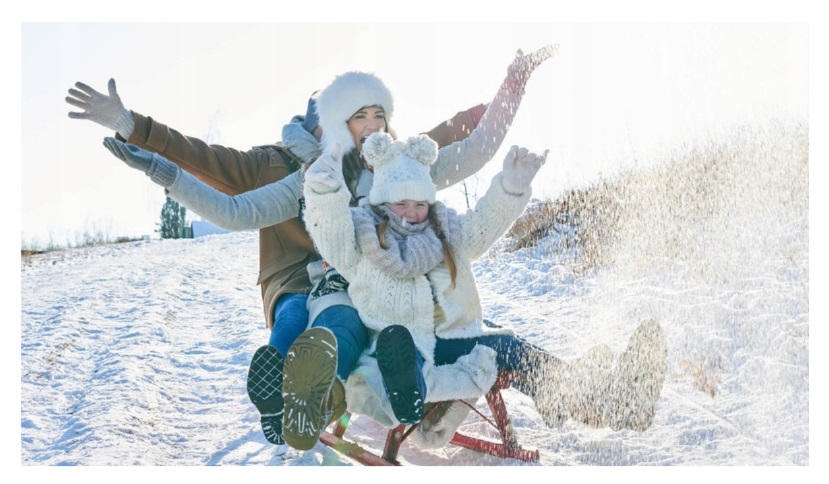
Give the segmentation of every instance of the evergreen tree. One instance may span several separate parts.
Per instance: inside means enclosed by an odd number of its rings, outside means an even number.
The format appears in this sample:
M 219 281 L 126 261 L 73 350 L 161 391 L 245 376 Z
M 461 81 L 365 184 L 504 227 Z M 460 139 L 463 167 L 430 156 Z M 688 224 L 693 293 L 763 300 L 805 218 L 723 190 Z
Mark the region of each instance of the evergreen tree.
M 161 219 L 158 232 L 162 239 L 174 239 L 187 237 L 186 214 L 186 208 L 168 196 L 161 210 Z

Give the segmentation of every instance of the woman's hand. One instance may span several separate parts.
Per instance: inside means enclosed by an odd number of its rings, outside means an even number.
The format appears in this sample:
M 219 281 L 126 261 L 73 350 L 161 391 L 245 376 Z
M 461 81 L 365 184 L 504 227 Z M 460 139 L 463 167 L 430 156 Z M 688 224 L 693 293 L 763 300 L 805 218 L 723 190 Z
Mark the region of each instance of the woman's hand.
M 102 94 L 82 82 L 75 82 L 75 88 L 69 88 L 69 95 L 64 99 L 67 103 L 83 110 L 83 112 L 69 112 L 68 117 L 75 119 L 87 119 L 114 131 L 117 129 L 119 119 L 123 116 L 129 115 L 117 93 L 115 79 L 110 79 L 108 85 L 109 95 Z
M 116 157 L 125 162 L 125 164 L 146 174 L 151 168 L 153 157 L 152 153 L 136 146 L 125 143 L 112 137 L 105 137 L 103 143 L 106 148 Z
M 170 188 L 176 183 L 180 176 L 181 170 L 175 164 L 163 157 L 138 147 L 134 145 L 125 143 L 112 137 L 106 137 L 103 143 L 106 148 L 115 156 L 124 162 L 130 167 L 140 171 L 149 177 L 151 181 L 165 188 Z
M 534 70 L 545 61 L 557 53 L 559 46 L 558 44 L 551 44 L 543 47 L 530 54 L 525 55 L 521 49 L 518 50 L 515 58 L 508 68 L 508 74 L 503 84 L 503 88 L 512 93 L 519 94 L 523 94 L 525 86 Z

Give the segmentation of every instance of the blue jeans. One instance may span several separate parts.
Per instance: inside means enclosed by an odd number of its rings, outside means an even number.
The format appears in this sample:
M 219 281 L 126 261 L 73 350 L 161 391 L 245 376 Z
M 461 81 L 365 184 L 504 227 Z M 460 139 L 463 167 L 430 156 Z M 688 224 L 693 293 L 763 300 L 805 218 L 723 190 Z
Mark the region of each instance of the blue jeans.
M 369 340 L 368 331 L 360 319 L 356 310 L 348 306 L 336 305 L 322 311 L 313 322 L 312 327 L 324 327 L 332 331 L 337 340 L 338 346 L 338 356 L 337 373 L 344 382 L 354 368 L 361 353 L 367 347 Z M 279 298 L 274 309 L 274 323 L 268 344 L 277 348 L 282 355 L 286 355 L 290 347 L 299 335 L 308 328 L 308 320 L 309 314 L 306 307 L 307 294 L 286 294 Z
M 520 385 L 523 379 L 539 366 L 551 363 L 555 364 L 560 361 L 550 353 L 513 335 L 504 334 L 502 335 L 488 335 L 471 338 L 455 339 L 444 339 L 436 337 L 436 344 L 434 352 L 435 366 L 450 364 L 454 363 L 459 357 L 469 354 L 478 343 L 496 350 L 496 362 L 499 372 L 515 372 L 520 377 L 513 383 L 518 390 L 531 395 L 525 385 Z M 419 371 L 418 385 L 424 398 L 426 394 L 425 382 L 422 375 L 423 361 L 421 354 L 417 351 L 417 364 Z
M 343 305 L 336 305 L 325 309 L 319 314 L 313 323 L 312 327 L 323 327 L 331 330 L 337 339 L 338 351 L 337 374 L 344 382 L 355 367 L 358 359 L 369 343 L 369 331 L 362 322 L 355 308 Z
M 271 332 L 268 344 L 277 348 L 282 356 L 286 355 L 290 347 L 299 335 L 307 329 L 309 314 L 306 308 L 307 294 L 284 294 L 278 299 L 274 309 L 273 319 L 274 323 Z
M 499 371 L 514 372 L 521 376 L 526 376 L 540 365 L 554 363 L 560 360 L 541 348 L 531 344 L 513 335 L 503 335 L 489 335 L 472 338 L 456 339 L 446 339 L 436 338 L 435 354 L 435 366 L 454 363 L 459 357 L 470 353 L 476 344 L 484 345 L 494 349 L 497 353 L 496 362 Z

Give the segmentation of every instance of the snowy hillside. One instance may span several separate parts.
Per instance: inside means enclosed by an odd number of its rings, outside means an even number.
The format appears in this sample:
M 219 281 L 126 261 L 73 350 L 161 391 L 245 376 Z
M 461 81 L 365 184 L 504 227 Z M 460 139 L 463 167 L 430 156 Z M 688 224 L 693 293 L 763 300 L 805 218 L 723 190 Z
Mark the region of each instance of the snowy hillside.
M 540 240 L 537 246 L 509 252 L 507 239 L 474 265 L 487 317 L 566 358 L 576 357 L 594 344 L 605 343 L 620 351 L 639 320 L 653 317 L 662 323 L 670 345 L 668 374 L 653 427 L 643 433 L 588 429 L 569 421 L 562 429 L 547 429 L 528 398 L 511 389 L 504 393 L 522 444 L 540 450 L 542 465 L 810 466 L 808 130 L 782 129 L 733 141 L 734 152 L 717 152 L 735 162 L 682 171 L 669 170 L 626 184 L 627 198 L 616 195 L 618 210 L 608 257 L 597 265 L 585 266 L 571 250 L 562 250 L 554 233 Z M 355 465 L 322 444 L 305 453 L 269 444 L 261 433 L 257 413 L 244 391 L 247 367 L 253 351 L 267 340 L 257 285 L 258 237 L 253 231 L 182 240 L 147 241 L 42 254 L 21 261 L 21 463 L 25 466 Z M 399 455 L 404 464 L 525 466 L 454 447 L 426 452 L 404 445 Z M 386 430 L 358 416 L 347 434 L 380 451 Z M 713 154 L 701 150 L 696 160 Z

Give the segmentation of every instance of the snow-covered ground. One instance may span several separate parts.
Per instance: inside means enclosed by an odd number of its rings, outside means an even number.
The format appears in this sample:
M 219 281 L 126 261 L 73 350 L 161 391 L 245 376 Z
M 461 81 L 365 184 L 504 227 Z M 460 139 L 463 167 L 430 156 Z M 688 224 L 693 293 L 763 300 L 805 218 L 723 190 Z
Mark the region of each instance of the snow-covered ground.
M 810 355 L 808 162 L 801 142 L 781 147 L 765 146 L 746 156 L 747 164 L 736 176 L 712 175 L 708 192 L 696 196 L 718 198 L 717 208 L 702 216 L 681 211 L 695 206 L 709 211 L 711 204 L 694 202 L 672 211 L 645 189 L 636 197 L 641 204 L 635 226 L 615 249 L 614 262 L 586 271 L 576 270 L 571 255 L 553 248 L 554 237 L 542 240 L 538 247 L 508 253 L 500 245 L 475 264 L 486 317 L 568 359 L 601 342 L 619 351 L 641 318 L 655 318 L 663 325 L 669 344 L 669 368 L 654 425 L 644 433 L 589 429 L 569 421 L 562 429 L 547 429 L 529 398 L 511 389 L 504 393 L 514 426 L 524 447 L 540 449 L 542 466 L 810 466 Z M 48 253 L 21 261 L 21 462 L 23 466 L 320 466 L 356 464 L 321 444 L 306 453 L 267 443 L 260 429 L 257 412 L 246 396 L 245 381 L 250 356 L 267 340 L 257 285 L 258 237 L 254 231 L 182 240 L 156 240 Z M 494 458 L 456 447 L 427 452 L 404 444 L 398 457 L 406 464 L 435 465 L 525 466 L 522 462 Z M 380 452 L 385 430 L 365 418 L 355 417 L 347 434 Z M 474 432 L 480 427 L 470 421 L 463 427 Z

